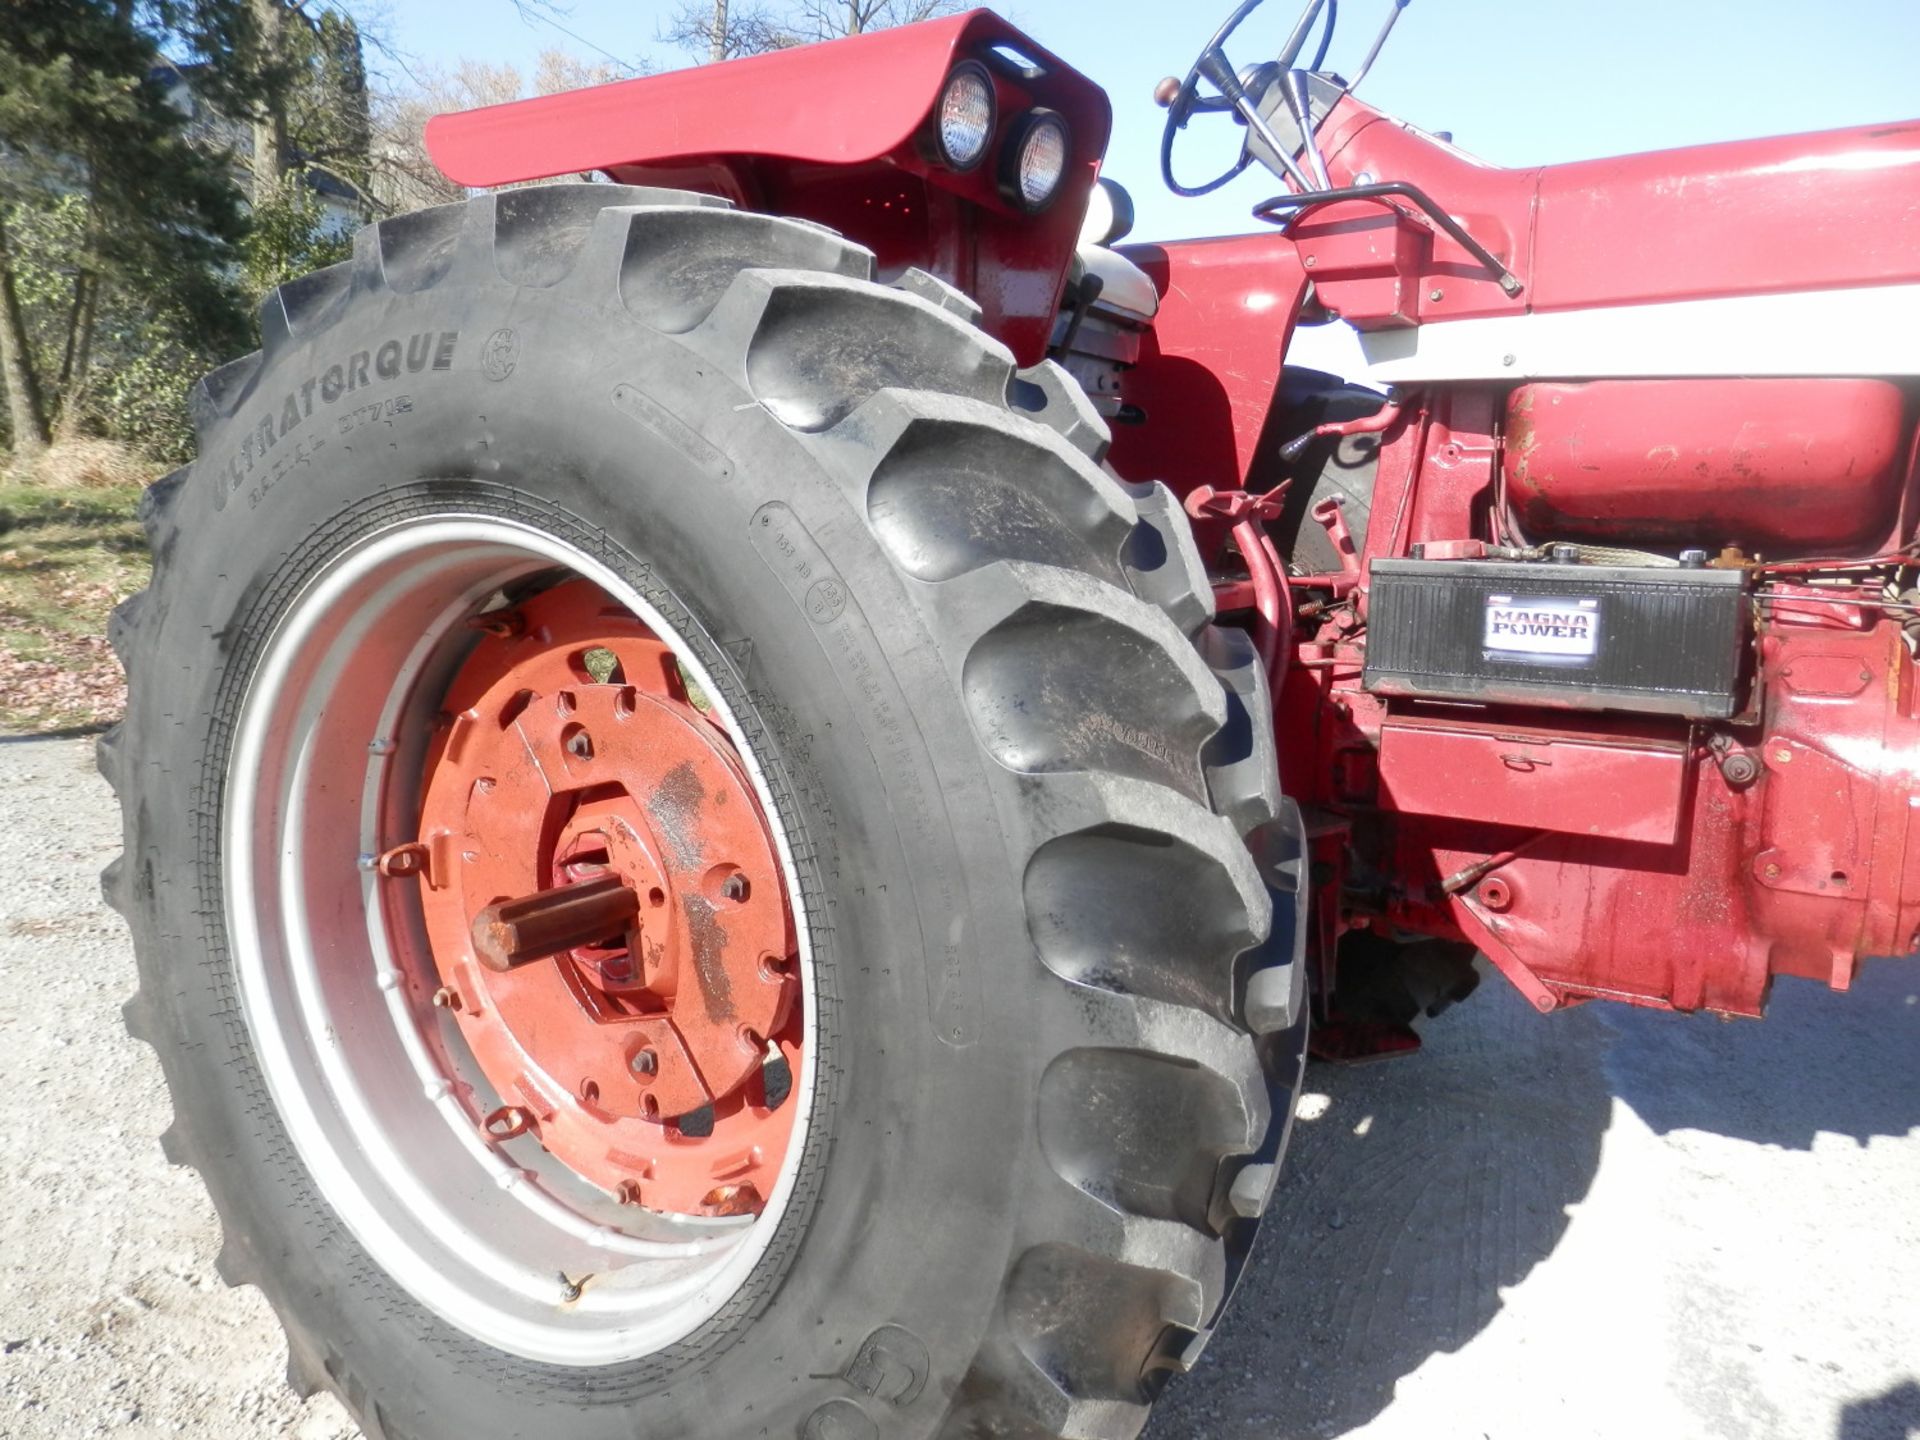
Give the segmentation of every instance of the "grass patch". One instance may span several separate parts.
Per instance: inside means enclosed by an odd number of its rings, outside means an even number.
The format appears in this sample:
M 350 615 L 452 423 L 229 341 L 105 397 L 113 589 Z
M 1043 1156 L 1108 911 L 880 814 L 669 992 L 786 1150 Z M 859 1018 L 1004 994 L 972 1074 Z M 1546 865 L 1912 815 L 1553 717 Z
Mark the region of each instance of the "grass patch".
M 145 586 L 150 566 L 136 508 L 145 484 L 128 477 L 130 468 L 74 486 L 53 486 L 42 481 L 0 481 L 0 729 L 27 733 L 109 723 L 119 716 L 125 700 L 124 679 L 105 637 L 108 617 L 116 603 Z

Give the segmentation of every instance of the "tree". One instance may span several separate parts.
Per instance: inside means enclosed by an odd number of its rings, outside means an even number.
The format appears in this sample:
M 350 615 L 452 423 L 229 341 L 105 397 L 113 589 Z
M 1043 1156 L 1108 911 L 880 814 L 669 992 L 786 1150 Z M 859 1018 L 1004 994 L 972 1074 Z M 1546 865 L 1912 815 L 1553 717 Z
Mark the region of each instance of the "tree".
M 251 41 L 236 58 L 251 80 L 251 104 L 227 114 L 248 123 L 250 198 L 256 208 L 273 204 L 284 195 L 287 175 L 321 173 L 360 196 L 362 211 L 372 212 L 366 196 L 370 170 L 371 113 L 360 23 L 345 7 L 313 0 L 247 0 L 254 25 Z
M 328 8 L 291 36 L 286 50 L 297 70 L 287 98 L 287 128 L 290 164 L 311 173 L 319 172 L 362 196 L 364 205 L 370 174 L 372 134 L 371 103 L 360 26 L 350 13 Z
M 254 42 L 247 55 L 260 89 L 260 104 L 252 119 L 251 198 L 256 207 L 270 203 L 279 192 L 284 175 L 289 144 L 286 97 L 292 81 L 292 67 L 286 55 L 287 6 L 280 0 L 250 0 L 255 29 Z
M 799 36 L 760 4 L 730 0 L 684 0 L 660 33 L 663 40 L 713 63 L 801 44 Z
M 359 24 L 349 12 L 331 7 L 315 11 L 283 0 L 251 0 L 258 12 L 263 3 L 275 13 L 273 51 L 250 58 L 260 81 L 260 100 L 251 123 L 251 228 L 244 247 L 244 274 L 251 299 L 290 279 L 346 258 L 351 248 L 350 234 L 322 202 L 323 194 L 350 211 L 355 222 L 370 219 L 379 207 L 372 196 L 372 112 Z
M 371 191 L 380 209 L 391 213 L 461 200 L 467 192 L 441 175 L 425 151 L 424 131 L 427 120 L 438 114 L 510 102 L 530 95 L 546 95 L 627 78 L 627 69 L 615 62 L 586 62 L 551 48 L 538 55 L 531 78 L 512 65 L 494 66 L 466 61 L 450 72 L 428 69 L 415 72 L 415 83 L 403 90 L 390 90 L 374 97 Z
M 249 297 L 256 299 L 290 279 L 350 258 L 352 248 L 351 233 L 330 224 L 325 210 L 306 177 L 296 172 L 284 175 L 278 193 L 255 205 L 251 226 L 243 248 L 243 272 Z
M 100 319 L 114 294 L 137 294 L 145 311 L 173 315 L 184 343 L 217 351 L 233 348 L 246 332 L 246 318 L 228 281 L 246 221 L 222 157 L 191 143 L 187 117 L 172 105 L 154 74 L 161 34 L 188 46 L 235 46 L 253 43 L 243 0 L 9 0 L 6 25 L 0 29 L 0 379 L 6 385 L 11 441 L 17 456 L 47 445 L 53 427 L 77 424 L 89 380 Z M 32 236 L 63 226 L 66 244 L 35 272 L 61 292 L 39 306 L 21 292 Z M 216 62 L 209 67 L 209 86 L 236 99 L 246 94 L 246 78 Z M 49 308 L 62 319 L 56 328 L 45 321 Z
M 962 0 L 797 0 L 795 12 L 796 28 L 810 40 L 824 40 L 915 23 L 957 12 L 966 7 Z
M 693 54 L 717 61 L 908 24 L 955 13 L 965 7 L 965 0 L 794 0 L 777 10 L 739 0 L 683 0 L 662 32 L 661 38 Z

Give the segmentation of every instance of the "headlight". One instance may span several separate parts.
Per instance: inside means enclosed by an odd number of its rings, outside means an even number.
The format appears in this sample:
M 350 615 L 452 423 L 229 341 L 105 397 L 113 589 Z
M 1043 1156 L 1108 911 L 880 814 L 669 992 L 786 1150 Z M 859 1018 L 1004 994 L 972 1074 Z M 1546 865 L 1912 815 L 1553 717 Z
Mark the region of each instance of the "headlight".
M 1001 188 L 1010 200 L 1031 214 L 1047 209 L 1061 189 L 1071 154 L 1071 138 L 1065 120 L 1053 110 L 1034 109 L 1024 116 L 1004 149 L 1001 170 Z
M 961 172 L 973 170 L 986 155 L 995 124 L 995 94 L 992 81 L 984 67 L 976 62 L 965 62 L 952 72 L 942 93 L 936 114 L 935 139 L 941 160 L 951 169 Z

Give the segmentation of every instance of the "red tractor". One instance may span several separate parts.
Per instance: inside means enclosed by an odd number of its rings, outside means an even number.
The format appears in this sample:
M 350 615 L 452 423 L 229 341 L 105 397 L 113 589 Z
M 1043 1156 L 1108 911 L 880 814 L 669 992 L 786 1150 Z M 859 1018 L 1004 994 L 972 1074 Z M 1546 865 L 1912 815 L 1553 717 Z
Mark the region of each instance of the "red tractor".
M 106 874 L 143 976 L 127 1015 L 158 1049 L 175 1099 L 167 1152 L 203 1174 L 226 1229 L 222 1273 L 263 1290 L 286 1323 L 296 1386 L 330 1387 L 372 1437 L 797 1438 L 1133 1436 L 1166 1378 L 1195 1363 L 1242 1269 L 1274 1183 L 1307 1050 L 1355 1059 L 1417 1046 L 1411 1021 L 1463 997 L 1479 952 L 1542 1013 L 1597 999 L 1757 1016 L 1776 974 L 1846 986 L 1863 956 L 1908 954 L 1920 928 L 1916 385 L 1920 373 L 1920 123 L 1510 171 L 1490 167 L 1358 100 L 1326 63 L 1334 4 L 1313 0 L 1275 60 L 1241 68 L 1225 48 L 1259 0 L 1242 3 L 1182 80 L 1168 80 L 1164 178 L 1195 194 L 1255 164 L 1274 174 L 1255 234 L 1122 249 L 1119 189 L 1098 178 L 1110 110 L 1101 91 L 985 11 L 823 46 L 441 118 L 429 128 L 438 163 L 473 188 L 597 171 L 609 181 L 495 190 L 366 228 L 351 260 L 282 287 L 265 305 L 261 351 L 209 375 L 197 392 L 200 460 L 150 491 L 154 585 L 115 616 L 131 679 L 127 722 L 99 747 L 126 814 L 124 856 Z M 1343 380 L 1282 364 L 1296 325 L 1355 327 L 1369 372 Z M 1244 148 L 1228 177 L 1186 185 L 1176 143 L 1191 124 L 1240 125 Z

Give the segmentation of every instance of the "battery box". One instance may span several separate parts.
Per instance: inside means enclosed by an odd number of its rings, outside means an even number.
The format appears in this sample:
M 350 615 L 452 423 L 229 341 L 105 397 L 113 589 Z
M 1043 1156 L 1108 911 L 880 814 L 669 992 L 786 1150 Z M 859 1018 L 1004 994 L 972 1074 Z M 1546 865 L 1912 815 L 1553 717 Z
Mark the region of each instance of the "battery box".
M 1468 560 L 1378 559 L 1372 561 L 1364 684 L 1372 693 L 1725 719 L 1738 713 L 1751 622 L 1746 579 L 1742 571 Z

